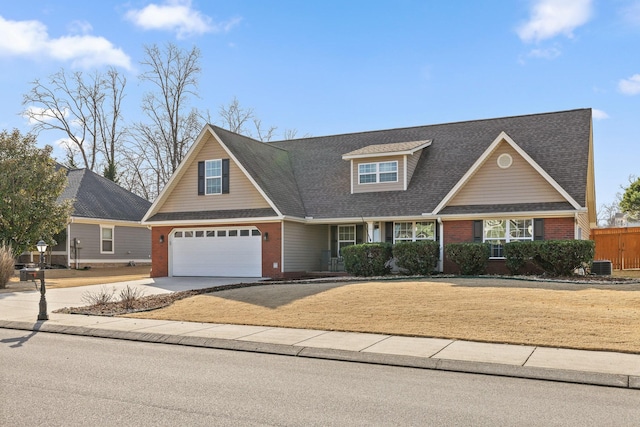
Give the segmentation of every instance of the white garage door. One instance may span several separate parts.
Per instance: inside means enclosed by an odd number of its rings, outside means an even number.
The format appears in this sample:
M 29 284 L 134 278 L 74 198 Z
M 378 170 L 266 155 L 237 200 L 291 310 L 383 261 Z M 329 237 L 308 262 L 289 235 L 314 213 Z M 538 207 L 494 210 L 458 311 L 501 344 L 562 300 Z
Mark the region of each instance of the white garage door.
M 171 276 L 253 277 L 262 277 L 261 232 L 254 227 L 245 227 L 243 228 L 219 228 L 185 229 L 173 232 L 170 240 L 171 250 Z

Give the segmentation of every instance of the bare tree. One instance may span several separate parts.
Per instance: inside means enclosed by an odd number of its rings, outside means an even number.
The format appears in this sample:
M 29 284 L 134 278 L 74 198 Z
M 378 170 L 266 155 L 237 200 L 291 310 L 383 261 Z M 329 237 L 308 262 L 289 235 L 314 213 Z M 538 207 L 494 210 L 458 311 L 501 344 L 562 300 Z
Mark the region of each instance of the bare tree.
M 146 69 L 139 77 L 141 81 L 150 83 L 155 90 L 145 93 L 141 107 L 149 122 L 134 124 L 136 137 L 134 144 L 139 157 L 138 161 L 143 172 L 141 179 L 147 180 L 141 184 L 146 187 L 144 192 L 154 198 L 168 181 L 201 131 L 202 123 L 197 109 L 190 107 L 189 96 L 197 96 L 198 79 L 201 71 L 200 62 L 200 50 L 195 46 L 189 51 L 181 49 L 172 43 L 168 43 L 162 49 L 156 45 L 145 46 L 145 57 L 141 63 Z
M 294 129 L 285 129 L 284 133 L 283 134 L 283 138 L 284 140 L 288 140 L 297 139 L 297 133 L 298 133 L 297 129 L 293 128 Z M 311 134 L 307 133 L 300 137 L 301 138 L 308 138 L 312 136 Z
M 227 105 L 222 105 L 219 109 L 219 115 L 222 122 L 222 126 L 232 132 L 240 134 L 247 135 L 248 131 L 246 127 L 254 117 L 254 112 L 253 108 L 246 109 L 241 106 L 237 98 L 235 96 L 232 101 Z
M 45 84 L 39 79 L 33 80 L 31 90 L 23 96 L 23 106 L 26 107 L 22 114 L 30 120 L 36 133 L 43 131 L 59 131 L 66 135 L 67 139 L 64 143 L 68 164 L 76 165 L 76 156 L 81 157 L 81 165 L 96 172 L 101 167 L 108 178 L 116 180 L 116 160 L 123 136 L 126 131 L 122 124 L 121 105 L 127 80 L 113 67 L 104 74 L 98 72 L 85 76 L 81 71 L 69 75 L 62 69 L 49 77 L 49 81 Z
M 101 119 L 99 122 L 100 134 L 100 138 L 103 144 L 103 151 L 106 163 L 103 174 L 107 178 L 115 182 L 118 181 L 118 172 L 116 166 L 119 157 L 125 154 L 123 144 L 127 134 L 127 129 L 123 126 L 118 126 L 122 116 L 121 111 L 122 101 L 125 95 L 124 90 L 126 83 L 126 78 L 118 73 L 115 69 L 112 68 L 107 71 L 104 81 L 103 90 L 106 91 L 105 98 L 109 100 L 106 111 L 104 103 L 100 105 L 101 113 L 97 116 Z
M 615 194 L 615 200 L 610 203 L 601 205 L 597 212 L 597 222 L 599 226 L 604 227 L 615 227 L 615 219 L 617 213 L 621 212 L 620 203 L 623 195 L 619 192 Z
M 223 127 L 233 132 L 254 138 L 263 142 L 269 142 L 273 137 L 277 128 L 274 126 L 263 128 L 262 121 L 258 119 L 253 108 L 243 108 L 235 96 L 232 101 L 227 105 L 220 106 L 219 111 L 219 115 L 221 119 Z

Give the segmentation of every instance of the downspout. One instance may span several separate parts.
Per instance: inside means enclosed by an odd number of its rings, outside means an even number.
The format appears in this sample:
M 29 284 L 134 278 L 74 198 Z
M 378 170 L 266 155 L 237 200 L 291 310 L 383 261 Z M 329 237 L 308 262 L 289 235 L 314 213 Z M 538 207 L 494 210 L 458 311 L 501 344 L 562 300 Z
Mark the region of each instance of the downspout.
M 442 219 L 443 218 L 439 217 L 438 216 L 437 221 L 439 229 L 439 234 L 440 240 L 439 238 L 440 254 L 438 264 L 438 270 L 439 272 L 443 272 L 444 260 L 444 231 Z
M 578 240 L 578 233 L 579 225 L 578 214 L 576 211 L 574 214 L 574 239 Z

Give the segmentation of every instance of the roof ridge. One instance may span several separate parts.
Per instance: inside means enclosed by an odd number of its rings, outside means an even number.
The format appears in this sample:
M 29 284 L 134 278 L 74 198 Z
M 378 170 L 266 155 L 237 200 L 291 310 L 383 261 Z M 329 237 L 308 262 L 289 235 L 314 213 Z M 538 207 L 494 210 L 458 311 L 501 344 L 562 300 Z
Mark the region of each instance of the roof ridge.
M 213 130 L 221 130 L 228 133 L 235 135 L 237 135 L 250 141 L 258 144 L 287 152 L 289 151 L 283 148 L 271 145 L 271 141 L 263 142 L 265 141 L 260 141 L 252 137 L 238 133 L 232 131 L 213 124 L 208 125 L 215 129 Z M 275 141 L 273 142 L 277 142 L 279 141 Z
M 592 108 L 575 108 L 577 109 L 564 110 L 551 112 L 533 113 L 499 117 L 478 119 L 454 121 L 452 122 L 436 123 L 420 125 L 382 129 L 364 131 L 341 133 L 317 136 L 313 136 L 305 138 L 301 138 L 286 140 L 270 141 L 266 144 L 304 141 L 342 136 L 348 136 L 370 134 L 393 131 L 416 129 L 433 126 L 440 126 L 461 124 L 491 121 L 528 117 L 539 116 L 568 113 L 588 110 L 592 110 Z

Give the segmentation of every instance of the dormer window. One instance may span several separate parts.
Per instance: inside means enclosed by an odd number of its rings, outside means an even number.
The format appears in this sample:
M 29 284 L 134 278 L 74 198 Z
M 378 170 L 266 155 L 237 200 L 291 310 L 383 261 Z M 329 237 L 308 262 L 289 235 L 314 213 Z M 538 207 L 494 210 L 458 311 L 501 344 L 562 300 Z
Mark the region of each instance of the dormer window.
M 392 182 L 398 182 L 398 161 L 388 161 L 386 162 L 362 163 L 358 165 L 358 182 L 361 184 L 377 183 Z
M 352 194 L 357 193 L 387 191 L 407 191 L 411 178 L 421 156 L 423 150 L 431 144 L 432 140 L 420 140 L 418 141 L 402 142 L 383 144 L 377 144 L 366 146 L 342 155 L 342 159 L 350 161 L 351 172 L 350 177 Z

